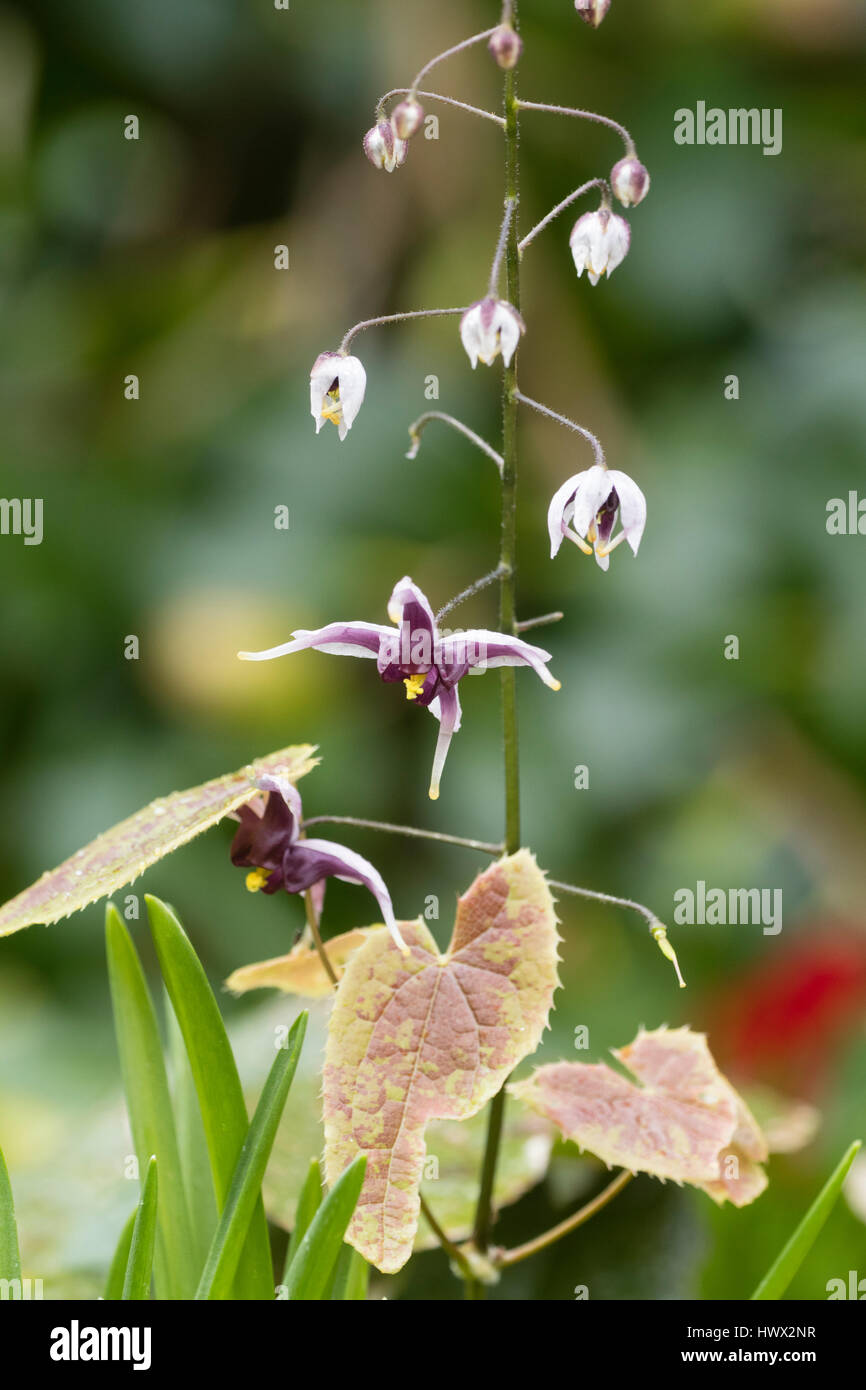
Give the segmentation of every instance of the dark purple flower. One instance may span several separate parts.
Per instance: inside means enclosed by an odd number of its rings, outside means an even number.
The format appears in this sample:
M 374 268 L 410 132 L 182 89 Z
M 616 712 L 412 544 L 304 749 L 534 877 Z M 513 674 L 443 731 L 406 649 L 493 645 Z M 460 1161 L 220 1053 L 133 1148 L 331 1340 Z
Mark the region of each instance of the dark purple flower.
M 471 670 L 484 670 L 501 666 L 530 666 L 549 687 L 557 691 L 560 687 L 547 668 L 551 654 L 514 636 L 482 629 L 473 629 L 448 634 L 439 631 L 428 599 L 409 577 L 404 577 L 395 587 L 387 609 L 394 627 L 362 622 L 336 622 L 314 631 L 297 630 L 289 642 L 265 651 L 238 653 L 243 660 L 267 660 L 311 648 L 334 654 L 375 659 L 380 678 L 387 683 L 404 682 L 407 698 L 429 709 L 440 724 L 429 792 L 431 799 L 438 799 L 440 779 L 452 735 L 460 728 L 461 709 L 456 685 Z
M 378 871 L 358 854 L 332 841 L 300 837 L 301 800 L 296 788 L 283 778 L 264 774 L 257 784 L 268 796 L 261 814 L 251 805 L 242 806 L 238 812 L 239 826 L 229 851 L 234 865 L 251 869 L 246 879 L 247 889 L 272 894 L 282 889 L 289 893 L 303 893 L 332 877 L 366 886 L 377 900 L 392 937 L 401 950 L 407 950 L 395 921 L 390 895 Z

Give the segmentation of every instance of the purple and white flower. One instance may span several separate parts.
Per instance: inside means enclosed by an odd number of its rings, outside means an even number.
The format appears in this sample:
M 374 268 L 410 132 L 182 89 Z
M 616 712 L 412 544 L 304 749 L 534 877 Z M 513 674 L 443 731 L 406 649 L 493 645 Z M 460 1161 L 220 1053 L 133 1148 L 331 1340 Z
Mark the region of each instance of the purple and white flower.
M 247 890 L 272 894 L 282 889 L 293 894 L 320 888 L 319 899 L 326 879 L 332 877 L 366 886 L 378 902 L 385 923 L 398 947 L 405 952 L 407 948 L 397 926 L 388 889 L 377 870 L 366 860 L 348 848 L 328 840 L 301 837 L 302 805 L 300 796 L 293 784 L 283 777 L 264 774 L 256 783 L 267 798 L 262 811 L 252 804 L 242 806 L 236 814 L 240 824 L 229 851 L 234 865 L 251 869 L 246 878 Z
M 633 553 L 637 554 L 646 521 L 646 498 L 638 486 L 626 473 L 598 464 L 568 479 L 553 496 L 548 511 L 548 526 L 551 544 L 551 559 L 557 555 L 564 537 L 572 540 L 587 556 L 594 553 L 598 565 L 605 571 L 609 566 L 609 555 L 623 540 L 627 541 Z M 622 528 L 617 535 L 612 536 L 618 515 Z
M 374 167 L 392 172 L 404 163 L 408 149 L 408 141 L 397 136 L 390 121 L 384 119 L 368 130 L 363 139 L 363 148 L 368 159 Z
M 505 366 L 509 365 L 525 327 L 523 320 L 517 310 L 507 301 L 488 296 L 469 307 L 460 320 L 460 333 L 462 342 L 474 370 L 479 360 L 489 366 L 501 352 Z
M 387 683 L 403 682 L 407 699 L 429 709 L 440 725 L 429 789 L 430 799 L 438 799 L 441 775 L 452 736 L 460 727 L 461 713 L 457 684 L 471 670 L 481 671 L 502 666 L 529 666 L 554 691 L 561 687 L 547 669 L 551 654 L 514 636 L 482 629 L 450 633 L 440 632 L 428 599 L 409 577 L 404 577 L 394 588 L 387 610 L 394 627 L 364 622 L 336 622 L 314 631 L 296 630 L 289 642 L 265 651 L 238 653 L 243 660 L 268 660 L 312 647 L 327 653 L 375 659 L 380 679 Z
M 650 176 L 646 168 L 635 155 L 631 154 L 620 160 L 611 170 L 610 181 L 613 192 L 623 206 L 628 207 L 639 204 L 650 190 Z
M 596 28 L 601 24 L 609 9 L 611 0 L 575 0 L 575 7 L 579 16 L 587 23 Z
M 328 350 L 318 356 L 312 368 L 310 378 L 311 413 L 316 422 L 317 435 L 325 421 L 330 421 L 338 427 L 340 441 L 344 440 L 356 417 L 364 398 L 366 385 L 366 372 L 358 357 Z
M 630 229 L 627 221 L 604 206 L 596 211 L 584 214 L 575 223 L 570 236 L 570 246 L 579 278 L 586 269 L 591 284 L 595 286 L 603 274 L 610 275 L 623 260 L 628 251 L 630 242 Z

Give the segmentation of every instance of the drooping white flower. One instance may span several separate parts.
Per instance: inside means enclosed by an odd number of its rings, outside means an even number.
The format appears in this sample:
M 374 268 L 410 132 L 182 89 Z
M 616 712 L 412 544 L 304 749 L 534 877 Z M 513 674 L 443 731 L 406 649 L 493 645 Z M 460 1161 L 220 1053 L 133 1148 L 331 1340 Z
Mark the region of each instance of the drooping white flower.
M 397 136 L 390 121 L 382 120 L 365 134 L 363 141 L 364 152 L 371 163 L 377 168 L 392 172 L 404 163 L 409 143 Z
M 633 553 L 637 554 L 646 521 L 646 499 L 638 485 L 625 473 L 598 464 L 568 479 L 553 496 L 548 511 L 548 524 L 551 546 L 551 558 L 556 556 L 564 538 L 571 540 L 587 555 L 594 554 L 598 565 L 605 571 L 609 566 L 609 555 L 623 540 L 627 541 Z M 618 514 L 621 525 L 620 533 L 612 537 Z
M 325 421 L 331 421 L 338 428 L 340 440 L 344 440 L 364 400 L 366 384 L 366 372 L 360 360 L 355 356 L 329 351 L 319 355 L 314 364 L 310 376 L 311 413 L 316 422 L 317 435 Z
M 610 275 L 623 260 L 628 251 L 630 242 L 630 228 L 626 221 L 606 207 L 602 207 L 596 211 L 582 215 L 575 224 L 570 235 L 570 245 L 576 269 L 579 277 L 586 269 L 590 283 L 594 286 L 604 274 Z
M 650 176 L 646 168 L 635 155 L 627 155 L 614 166 L 610 176 L 610 184 L 617 199 L 626 207 L 639 204 L 650 189 Z
M 479 360 L 489 366 L 501 352 L 504 363 L 508 366 L 526 326 L 515 308 L 506 301 L 488 297 L 471 305 L 461 319 L 460 332 L 462 342 L 474 370 Z

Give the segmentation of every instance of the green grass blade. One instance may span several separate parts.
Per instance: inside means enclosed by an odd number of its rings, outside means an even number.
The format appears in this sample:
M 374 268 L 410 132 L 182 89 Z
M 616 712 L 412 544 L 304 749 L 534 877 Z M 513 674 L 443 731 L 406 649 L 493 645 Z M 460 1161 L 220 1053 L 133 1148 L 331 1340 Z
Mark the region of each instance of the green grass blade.
M 239 1157 L 229 1191 L 195 1297 L 199 1300 L 230 1298 L 233 1278 L 253 1213 L 260 1198 L 260 1188 L 278 1126 L 295 1072 L 306 1029 L 307 1013 L 301 1013 L 289 1032 L 285 1049 L 279 1050 L 266 1081 Z
M 364 1258 L 352 1247 L 344 1243 L 339 1254 L 333 1280 L 330 1297 L 332 1301 L 365 1301 L 367 1297 L 370 1267 Z
M 191 1231 L 170 1094 L 155 1009 L 135 947 L 113 904 L 109 904 L 106 914 L 106 940 L 110 986 L 122 1075 L 135 1151 L 142 1171 L 152 1154 L 156 1156 L 159 1170 L 160 1198 L 154 1265 L 157 1296 L 173 1300 L 192 1297 L 196 1276 Z
M 18 1237 L 11 1184 L 2 1151 L 0 1151 L 0 1277 L 9 1280 L 21 1280 L 21 1271 Z
M 166 993 L 165 1014 L 171 1090 L 182 1170 L 193 1236 L 196 1268 L 201 1273 L 218 1219 L 210 1162 L 197 1093 L 182 1034 L 169 998 Z
M 752 1300 L 777 1300 L 782 1297 L 812 1246 L 840 1195 L 845 1178 L 861 1145 L 861 1141 L 855 1141 L 848 1149 L 771 1267 L 751 1296 Z
M 285 1281 L 289 1300 L 320 1300 L 325 1297 L 340 1253 L 344 1235 L 353 1214 L 363 1182 L 367 1158 L 361 1154 L 343 1172 L 325 1199 L 296 1250 Z
M 127 1266 L 129 1261 L 129 1254 L 132 1238 L 132 1234 L 138 1211 L 138 1206 L 131 1213 L 120 1235 L 112 1260 L 107 1279 L 103 1297 L 105 1301 L 113 1301 L 122 1299 Z
M 158 1183 L 156 1158 L 152 1156 L 149 1161 L 140 1201 L 136 1211 L 131 1237 L 129 1255 L 122 1293 L 122 1300 L 147 1301 L 150 1296 L 158 1207 Z
M 298 1198 L 294 1225 L 289 1242 L 284 1267 L 283 1284 L 285 1284 L 292 1258 L 317 1212 L 322 1200 L 322 1186 L 320 1169 L 318 1160 L 312 1159 Z
M 249 1122 L 236 1064 L 215 997 L 191 942 L 171 908 L 149 895 L 146 899 L 152 935 L 172 1007 L 182 1034 L 197 1095 L 208 1152 L 218 1211 L 223 1212 L 241 1150 L 248 1132 Z M 255 1202 L 241 1256 L 237 1263 L 233 1295 L 240 1299 L 272 1299 L 274 1295 L 273 1269 L 264 1207 L 259 1196 Z

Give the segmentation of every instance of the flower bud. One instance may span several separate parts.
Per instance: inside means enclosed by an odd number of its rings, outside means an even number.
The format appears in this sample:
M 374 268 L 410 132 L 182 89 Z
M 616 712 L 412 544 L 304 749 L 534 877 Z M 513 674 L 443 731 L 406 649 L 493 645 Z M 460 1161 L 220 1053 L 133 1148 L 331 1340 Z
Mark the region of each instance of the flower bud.
M 521 55 L 523 47 L 523 41 L 510 24 L 504 23 L 495 29 L 488 43 L 488 49 L 500 67 L 507 70 L 515 67 Z
M 363 140 L 364 152 L 374 167 L 391 172 L 405 161 L 407 146 L 405 140 L 396 137 L 390 121 L 381 121 L 367 132 Z
M 650 179 L 648 171 L 635 155 L 629 155 L 620 160 L 614 167 L 610 176 L 610 181 L 613 192 L 619 201 L 626 207 L 640 203 L 649 191 Z
M 593 27 L 597 28 L 605 17 L 610 7 L 610 0 L 575 0 L 575 7 L 580 18 Z
M 405 141 L 417 132 L 423 122 L 424 114 L 423 107 L 413 98 L 399 103 L 392 112 L 391 122 L 395 136 L 399 139 Z

